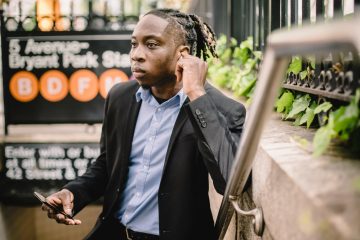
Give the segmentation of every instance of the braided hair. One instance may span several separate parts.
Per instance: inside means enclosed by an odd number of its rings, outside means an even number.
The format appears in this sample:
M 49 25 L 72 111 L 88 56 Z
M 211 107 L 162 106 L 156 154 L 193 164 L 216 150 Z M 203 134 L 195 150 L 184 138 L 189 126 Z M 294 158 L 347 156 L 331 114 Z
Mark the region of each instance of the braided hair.
M 215 50 L 216 44 L 215 34 L 209 25 L 201 20 L 197 15 L 184 13 L 177 10 L 171 9 L 153 9 L 144 15 L 154 15 L 162 18 L 168 21 L 172 25 L 176 28 L 180 27 L 183 34 L 185 38 L 185 44 L 190 46 L 190 53 L 206 61 L 206 59 L 210 57 L 209 53 L 214 57 L 218 57 Z

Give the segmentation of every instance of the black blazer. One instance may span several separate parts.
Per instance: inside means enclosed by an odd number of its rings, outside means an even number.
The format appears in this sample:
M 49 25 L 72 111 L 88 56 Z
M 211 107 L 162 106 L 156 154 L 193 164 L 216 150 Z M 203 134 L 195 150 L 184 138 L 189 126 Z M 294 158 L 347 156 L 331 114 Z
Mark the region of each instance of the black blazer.
M 207 93 L 194 101 L 187 100 L 182 107 L 174 126 L 166 156 L 164 168 L 158 194 L 160 239 L 163 240 L 214 239 L 214 224 L 211 213 L 208 195 L 208 173 L 210 173 L 216 189 L 221 195 L 224 191 L 226 183 L 241 134 L 245 117 L 245 109 L 243 105 L 225 96 L 219 91 L 207 83 L 205 89 Z M 135 126 L 141 102 L 136 102 L 135 94 L 139 87 L 135 80 L 115 85 L 108 94 L 105 105 L 105 113 L 100 144 L 101 148 L 101 154 L 94 163 L 90 166 L 85 174 L 64 186 L 74 194 L 74 213 L 78 212 L 89 203 L 103 196 L 103 210 L 94 228 L 88 235 L 88 239 L 106 239 L 106 233 L 101 231 L 102 227 L 118 208 L 119 197 L 123 193 L 128 173 L 129 158 Z

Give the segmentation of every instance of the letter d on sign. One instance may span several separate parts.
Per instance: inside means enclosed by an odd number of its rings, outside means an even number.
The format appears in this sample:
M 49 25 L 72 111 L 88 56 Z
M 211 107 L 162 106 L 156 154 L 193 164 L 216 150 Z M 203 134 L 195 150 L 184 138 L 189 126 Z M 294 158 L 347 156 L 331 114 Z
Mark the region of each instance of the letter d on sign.
M 38 81 L 36 77 L 33 73 L 26 71 L 20 71 L 15 74 L 11 78 L 9 86 L 11 95 L 18 101 L 23 102 L 27 102 L 31 101 L 37 96 L 39 89 L 38 85 Z
M 64 73 L 61 72 L 57 70 L 51 70 L 46 72 L 41 76 L 40 81 L 40 91 L 42 96 L 47 100 L 51 102 L 55 102 L 60 101 L 65 98 L 68 92 L 68 80 Z

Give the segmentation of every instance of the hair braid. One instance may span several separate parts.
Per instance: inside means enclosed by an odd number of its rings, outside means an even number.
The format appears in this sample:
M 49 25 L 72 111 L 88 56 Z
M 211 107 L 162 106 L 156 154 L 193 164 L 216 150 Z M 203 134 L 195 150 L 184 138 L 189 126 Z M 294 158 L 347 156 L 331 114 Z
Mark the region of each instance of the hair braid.
M 209 25 L 202 21 L 197 15 L 191 14 L 186 14 L 174 9 L 153 9 L 145 15 L 151 14 L 155 15 L 170 21 L 172 20 L 179 25 L 184 34 L 185 39 L 186 43 L 190 46 L 190 52 L 194 55 L 205 60 L 210 57 L 209 53 L 214 57 L 218 57 L 215 50 L 216 44 L 215 34 Z

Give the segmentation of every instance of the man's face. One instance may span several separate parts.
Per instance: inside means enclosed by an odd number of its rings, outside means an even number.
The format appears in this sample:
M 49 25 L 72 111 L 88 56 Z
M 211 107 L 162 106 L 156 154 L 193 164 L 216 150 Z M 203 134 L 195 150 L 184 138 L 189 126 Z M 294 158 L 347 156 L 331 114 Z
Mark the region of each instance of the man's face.
M 133 74 L 136 80 L 145 88 L 162 86 L 174 82 L 176 78 L 175 73 L 176 62 L 178 61 L 177 47 L 174 40 L 174 34 L 171 34 L 169 27 L 169 22 L 166 20 L 152 14 L 143 16 L 135 28 L 132 35 L 132 47 L 130 53 L 132 69 Z

